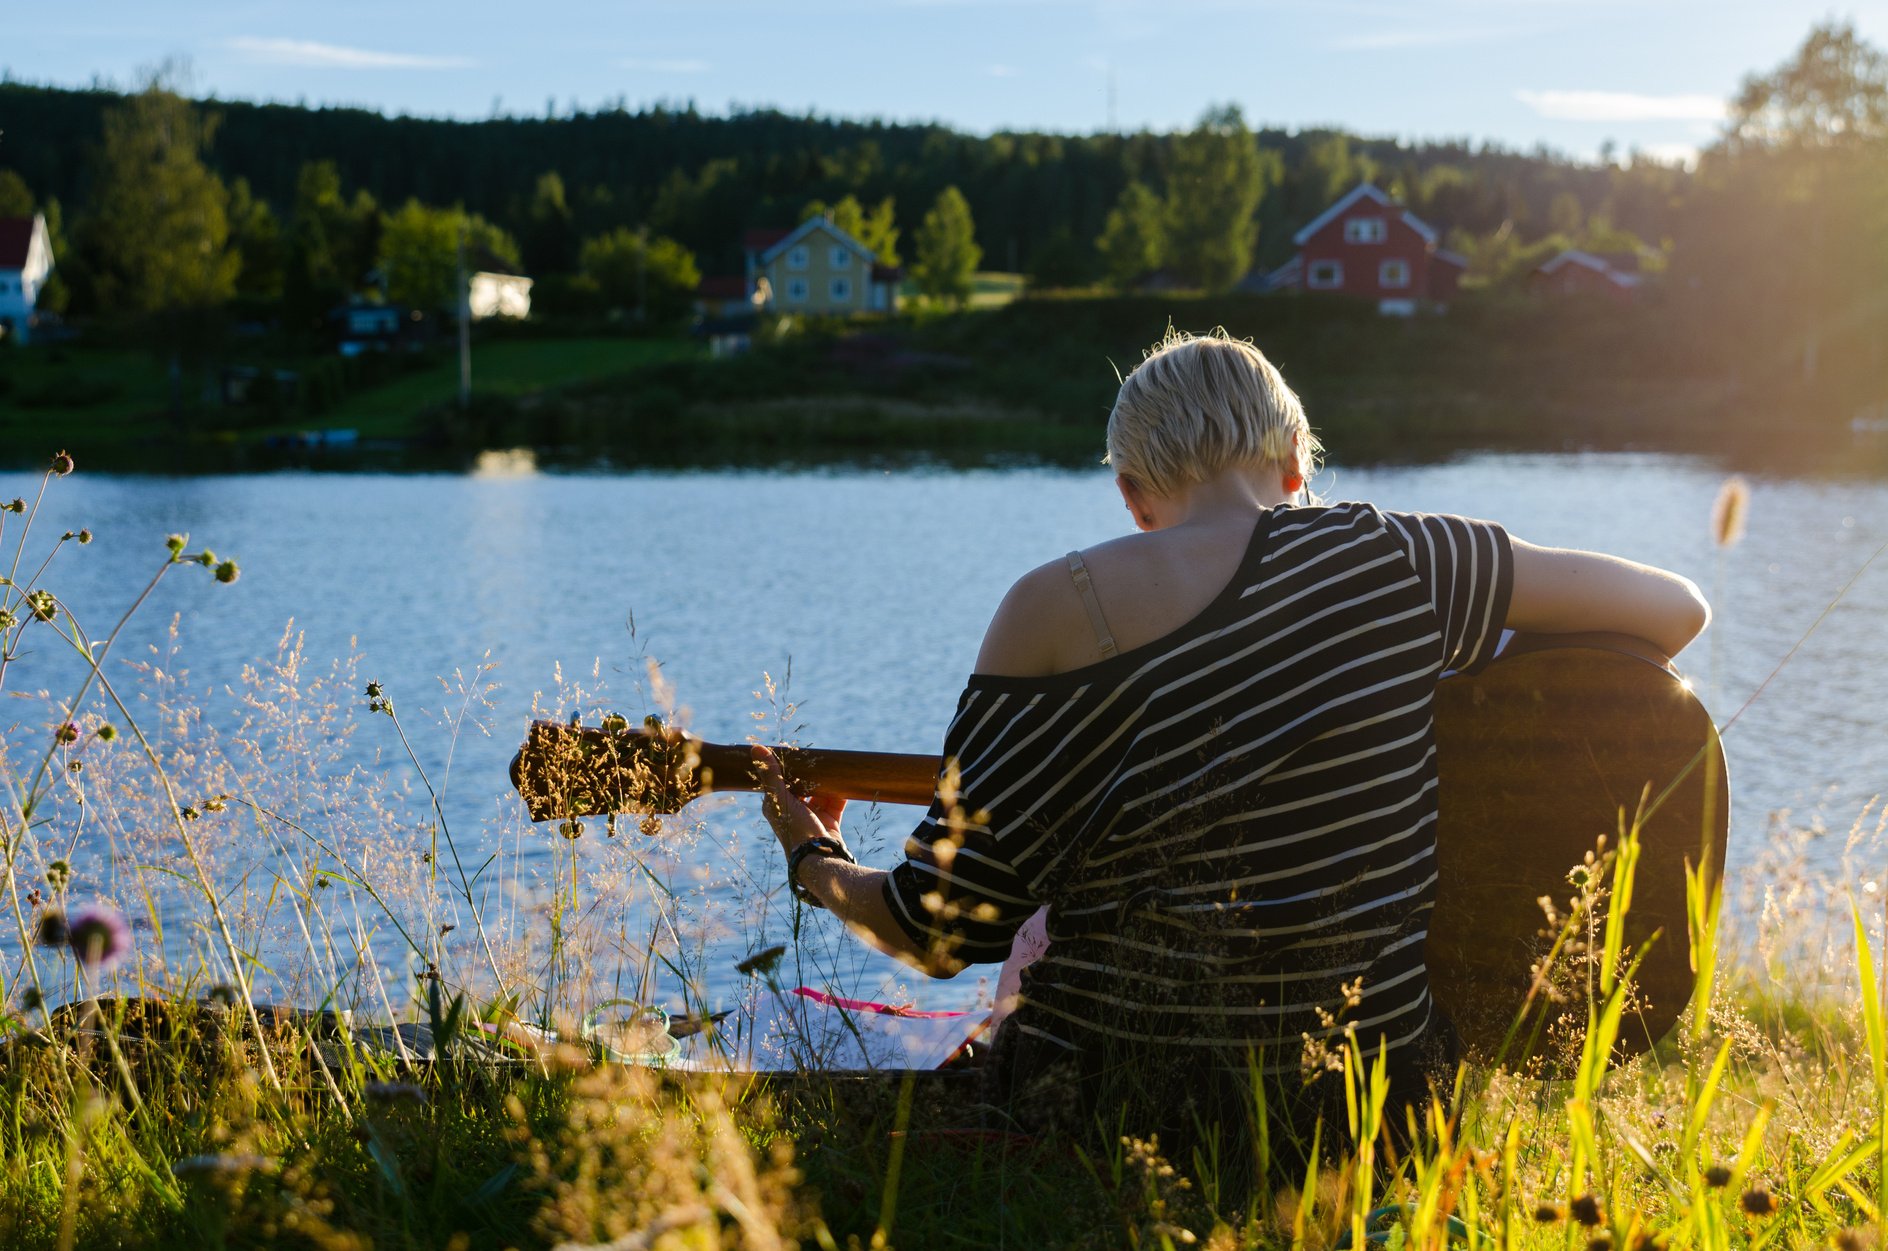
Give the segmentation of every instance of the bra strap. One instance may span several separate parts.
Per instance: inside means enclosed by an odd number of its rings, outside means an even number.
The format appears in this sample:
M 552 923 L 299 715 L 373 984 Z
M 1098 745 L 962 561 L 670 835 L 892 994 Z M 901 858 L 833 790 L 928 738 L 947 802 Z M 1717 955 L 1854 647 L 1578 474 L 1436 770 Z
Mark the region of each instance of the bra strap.
M 1112 658 L 1117 652 L 1117 647 L 1107 625 L 1090 577 L 1079 551 L 1072 551 L 1066 556 L 1073 581 L 1082 599 L 1096 637 L 1102 659 Z

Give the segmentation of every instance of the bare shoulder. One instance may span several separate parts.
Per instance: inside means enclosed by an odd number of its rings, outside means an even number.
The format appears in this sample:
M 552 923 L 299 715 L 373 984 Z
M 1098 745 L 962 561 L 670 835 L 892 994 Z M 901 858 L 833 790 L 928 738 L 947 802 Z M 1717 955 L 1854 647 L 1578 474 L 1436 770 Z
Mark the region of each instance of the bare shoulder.
M 1091 633 L 1065 558 L 1058 558 L 1035 568 L 1018 579 L 1002 600 L 987 630 L 976 665 L 977 672 L 997 676 L 1031 677 L 1055 674 L 1067 667 L 1064 652 L 1068 639 Z

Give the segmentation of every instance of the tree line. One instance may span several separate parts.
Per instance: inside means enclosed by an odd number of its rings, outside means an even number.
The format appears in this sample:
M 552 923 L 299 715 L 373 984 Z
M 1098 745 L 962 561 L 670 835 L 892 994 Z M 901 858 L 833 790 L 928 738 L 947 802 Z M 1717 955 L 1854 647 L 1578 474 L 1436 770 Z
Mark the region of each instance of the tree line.
M 1253 130 L 1234 107 L 1213 108 L 1187 132 L 963 135 L 940 126 L 848 121 L 750 109 L 719 118 L 673 107 L 461 122 L 382 116 L 368 111 L 187 100 L 159 84 L 132 96 L 0 83 L 0 215 L 45 210 L 61 265 L 50 301 L 80 313 L 254 301 L 277 304 L 289 326 L 307 326 L 370 277 L 389 300 L 442 305 L 458 250 L 533 274 L 540 308 L 580 313 L 632 307 L 662 316 L 680 313 L 701 273 L 741 273 L 743 232 L 826 213 L 891 263 L 902 261 L 937 294 L 963 298 L 975 267 L 1025 271 L 1042 286 L 1131 285 L 1160 268 L 1182 285 L 1217 291 L 1291 255 L 1290 234 L 1358 182 L 1369 178 L 1441 230 L 1485 283 L 1513 283 L 1558 248 L 1645 249 L 1669 264 L 1666 288 L 1681 303 L 1696 291 L 1703 326 L 1770 335 L 1770 350 L 1800 353 L 1809 371 L 1883 314 L 1888 134 L 1884 57 L 1844 23 L 1825 22 L 1776 70 L 1751 76 L 1696 170 L 1639 159 L 1588 163 L 1464 142 L 1405 144 L 1330 131 Z

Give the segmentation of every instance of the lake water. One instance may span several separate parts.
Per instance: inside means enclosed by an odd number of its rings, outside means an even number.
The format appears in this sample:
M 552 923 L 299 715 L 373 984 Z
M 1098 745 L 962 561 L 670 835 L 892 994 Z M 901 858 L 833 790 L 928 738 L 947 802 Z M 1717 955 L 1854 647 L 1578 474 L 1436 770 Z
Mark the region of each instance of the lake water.
M 1039 469 L 541 474 L 523 457 L 491 457 L 475 475 L 75 476 L 52 485 L 36 534 L 89 527 L 97 541 L 62 553 L 47 582 L 101 635 L 163 557 L 163 535 L 174 530 L 241 561 L 241 580 L 222 588 L 198 568 L 173 569 L 114 655 L 147 662 L 179 615 L 179 659 L 159 662 L 208 705 L 211 724 L 240 717 L 240 667 L 270 657 L 292 618 L 312 669 L 358 651 L 357 679 L 383 682 L 436 781 L 451 772 L 445 803 L 465 861 L 486 863 L 518 926 L 538 926 L 572 849 L 549 828 L 523 827 L 504 770 L 537 693 L 595 669 L 608 694 L 587 704 L 643 713 L 644 656 L 658 658 L 692 729 L 710 739 L 740 740 L 756 732 L 763 675 L 787 676 L 801 742 L 885 750 L 935 752 L 988 618 L 1011 579 L 1033 565 L 1122 532 L 1128 522 L 1106 472 Z M 1478 455 L 1421 467 L 1337 467 L 1317 483 L 1327 497 L 1495 518 L 1533 543 L 1599 548 L 1687 573 L 1714 599 L 1717 622 L 1679 661 L 1720 720 L 1742 705 L 1888 534 L 1888 486 L 1873 480 L 1754 479 L 1748 537 L 1723 554 L 1710 538 L 1709 509 L 1725 473 L 1703 461 L 1660 455 Z M 1862 578 L 1726 737 L 1735 791 L 1730 872 L 1748 872 L 1787 829 L 1832 829 L 1803 843 L 1814 868 L 1843 873 L 1844 833 L 1887 783 L 1888 560 Z M 661 870 L 699 888 L 693 917 L 709 927 L 692 949 L 712 990 L 728 984 L 727 957 L 787 937 L 792 918 L 779 897 L 761 908 L 736 896 L 777 883 L 779 860 L 748 801 L 727 801 Z M 351 685 L 342 692 L 360 722 L 336 756 L 398 786 L 412 778 L 392 731 Z M 931 1003 L 959 1003 L 978 992 L 973 978 L 922 989 L 877 958 L 855 957 L 823 931 L 849 989 L 872 994 L 921 989 Z M 104 887 L 131 904 L 130 850 L 78 826 L 75 898 Z M 452 743 L 436 714 L 453 705 L 438 679 L 492 663 L 490 706 Z M 576 848 L 577 892 L 611 889 L 603 861 L 657 845 L 628 831 L 611 844 L 598 824 Z M 592 962 L 642 950 L 657 923 L 628 904 L 594 944 Z M 278 849 L 247 835 L 226 854 L 263 910 Z M 14 661 L 8 689 L 27 692 L 68 678 L 50 650 Z M 378 951 L 386 940 L 368 907 L 335 922 Z M 907 811 L 886 810 L 875 824 L 881 864 L 902 835 Z M 163 937 L 167 948 L 205 940 L 187 929 Z M 411 837 L 424 812 L 388 816 Z M 31 479 L 0 481 L 0 497 L 31 490 Z M 22 719 L 8 733 L 23 743 L 40 731 Z M 305 824 L 330 801 L 301 799 Z M 328 817 L 361 838 L 360 817 Z

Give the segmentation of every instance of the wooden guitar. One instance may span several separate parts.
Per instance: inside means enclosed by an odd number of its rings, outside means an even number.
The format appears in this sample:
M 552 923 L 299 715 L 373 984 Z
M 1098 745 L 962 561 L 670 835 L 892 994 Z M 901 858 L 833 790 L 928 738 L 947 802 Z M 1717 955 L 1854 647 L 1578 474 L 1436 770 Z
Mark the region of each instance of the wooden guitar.
M 1568 877 L 1603 837 L 1610 848 L 1636 820 L 1642 848 L 1626 928 L 1629 948 L 1645 954 L 1636 976 L 1637 1002 L 1624 1024 L 1616 1059 L 1645 1050 L 1670 1030 L 1694 987 L 1686 928 L 1686 864 L 1702 863 L 1714 884 L 1723 864 L 1729 819 L 1725 761 L 1711 718 L 1666 659 L 1648 644 L 1622 635 L 1516 636 L 1481 674 L 1445 677 L 1435 696 L 1439 778 L 1438 892 L 1426 950 L 1434 992 L 1472 1052 L 1495 1055 L 1526 1007 L 1520 1046 L 1546 1053 L 1563 1012 L 1571 1025 L 1584 1025 L 1585 990 L 1559 1003 L 1536 981 L 1535 968 L 1550 945 L 1542 898 L 1564 913 L 1575 890 Z M 565 820 L 602 813 L 670 813 L 709 792 L 760 790 L 748 750 L 611 719 L 599 728 L 534 721 L 510 771 L 534 821 Z M 928 806 L 941 766 L 935 756 L 777 748 L 787 776 L 798 786 L 857 800 Z

